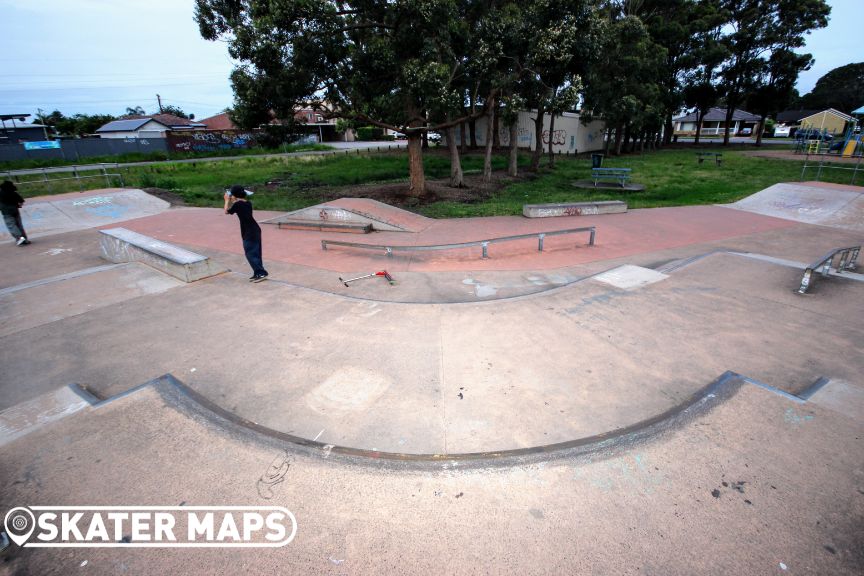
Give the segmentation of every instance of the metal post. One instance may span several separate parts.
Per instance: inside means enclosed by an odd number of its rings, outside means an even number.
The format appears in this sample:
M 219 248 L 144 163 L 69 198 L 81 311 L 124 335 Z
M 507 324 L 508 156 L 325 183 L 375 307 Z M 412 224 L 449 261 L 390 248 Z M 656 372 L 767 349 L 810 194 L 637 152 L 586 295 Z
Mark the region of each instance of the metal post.
M 391 247 L 386 247 L 386 255 L 389 257 L 393 257 L 393 251 Z
M 595 242 L 595 228 L 591 227 L 590 232 L 589 246 L 594 246 Z
M 546 235 L 542 233 L 538 235 L 538 241 L 539 239 L 538 246 L 538 251 L 542 252 L 543 250 L 543 245 L 545 236 Z
M 809 286 L 811 278 L 812 270 L 811 268 L 806 269 L 800 286 L 798 290 L 798 294 L 805 294 Z
M 488 242 L 483 242 L 482 245 L 482 258 L 487 260 L 488 256 L 488 252 L 487 250 L 488 246 Z
M 321 246 L 323 250 L 327 250 L 327 244 L 326 240 L 322 240 L 321 242 Z

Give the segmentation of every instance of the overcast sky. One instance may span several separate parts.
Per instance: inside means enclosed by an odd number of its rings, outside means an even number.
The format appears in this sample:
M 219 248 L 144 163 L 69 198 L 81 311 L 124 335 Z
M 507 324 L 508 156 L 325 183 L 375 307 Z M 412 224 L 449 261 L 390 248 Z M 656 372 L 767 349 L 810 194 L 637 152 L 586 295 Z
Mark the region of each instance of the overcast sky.
M 78 112 L 122 114 L 127 107 L 141 106 L 149 113 L 158 112 L 156 94 L 161 94 L 163 104 L 173 104 L 201 119 L 221 111 L 232 104 L 232 93 L 227 79 L 232 67 L 225 43 L 204 41 L 193 21 L 193 0 L 0 0 L 0 81 L 0 113 L 35 113 L 39 107 L 46 112 L 58 109 L 68 116 Z M 798 87 L 802 94 L 810 91 L 818 78 L 833 68 L 864 59 L 858 36 L 863 0 L 827 0 L 833 9 L 829 26 L 808 36 L 806 50 L 816 57 L 814 68 L 801 74 Z

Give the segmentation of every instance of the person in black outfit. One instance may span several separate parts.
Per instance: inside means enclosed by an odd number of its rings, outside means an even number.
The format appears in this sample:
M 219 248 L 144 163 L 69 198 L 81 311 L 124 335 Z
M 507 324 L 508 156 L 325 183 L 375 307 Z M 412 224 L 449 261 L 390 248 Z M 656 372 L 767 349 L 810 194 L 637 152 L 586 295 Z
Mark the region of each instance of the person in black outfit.
M 267 278 L 268 273 L 263 266 L 262 255 L 261 230 L 253 216 L 253 208 L 251 203 L 248 199 L 244 187 L 240 185 L 234 185 L 226 192 L 224 209 L 226 214 L 236 214 L 240 222 L 241 234 L 245 255 L 253 271 L 253 276 L 248 279 L 253 282 L 259 282 Z
M 16 241 L 18 246 L 31 244 L 24 229 L 19 209 L 23 206 L 24 200 L 17 192 L 17 188 L 11 181 L 7 180 L 0 183 L 0 211 L 6 226 L 9 232 Z

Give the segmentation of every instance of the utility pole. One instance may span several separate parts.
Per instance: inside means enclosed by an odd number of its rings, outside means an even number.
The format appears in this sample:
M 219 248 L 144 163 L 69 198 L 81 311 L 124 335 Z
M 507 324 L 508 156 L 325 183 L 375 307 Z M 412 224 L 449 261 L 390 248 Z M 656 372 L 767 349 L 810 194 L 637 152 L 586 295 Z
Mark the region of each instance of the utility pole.
M 163 111 L 161 100 L 161 96 L 158 93 L 156 94 L 157 98 L 160 115 Z

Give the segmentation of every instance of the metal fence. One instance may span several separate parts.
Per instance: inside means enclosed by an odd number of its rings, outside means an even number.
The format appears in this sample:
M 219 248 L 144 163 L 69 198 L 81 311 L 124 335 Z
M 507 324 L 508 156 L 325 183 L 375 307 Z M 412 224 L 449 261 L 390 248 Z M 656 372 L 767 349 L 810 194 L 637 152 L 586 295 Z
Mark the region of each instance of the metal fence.
M 27 150 L 20 144 L 14 144 L 0 145 L 0 162 L 9 161 L 58 159 L 70 161 L 78 161 L 89 157 L 110 156 L 118 156 L 123 154 L 136 153 L 168 152 L 168 146 L 165 138 L 132 138 L 126 139 L 90 138 L 82 139 L 59 140 L 60 148 L 31 150 Z

